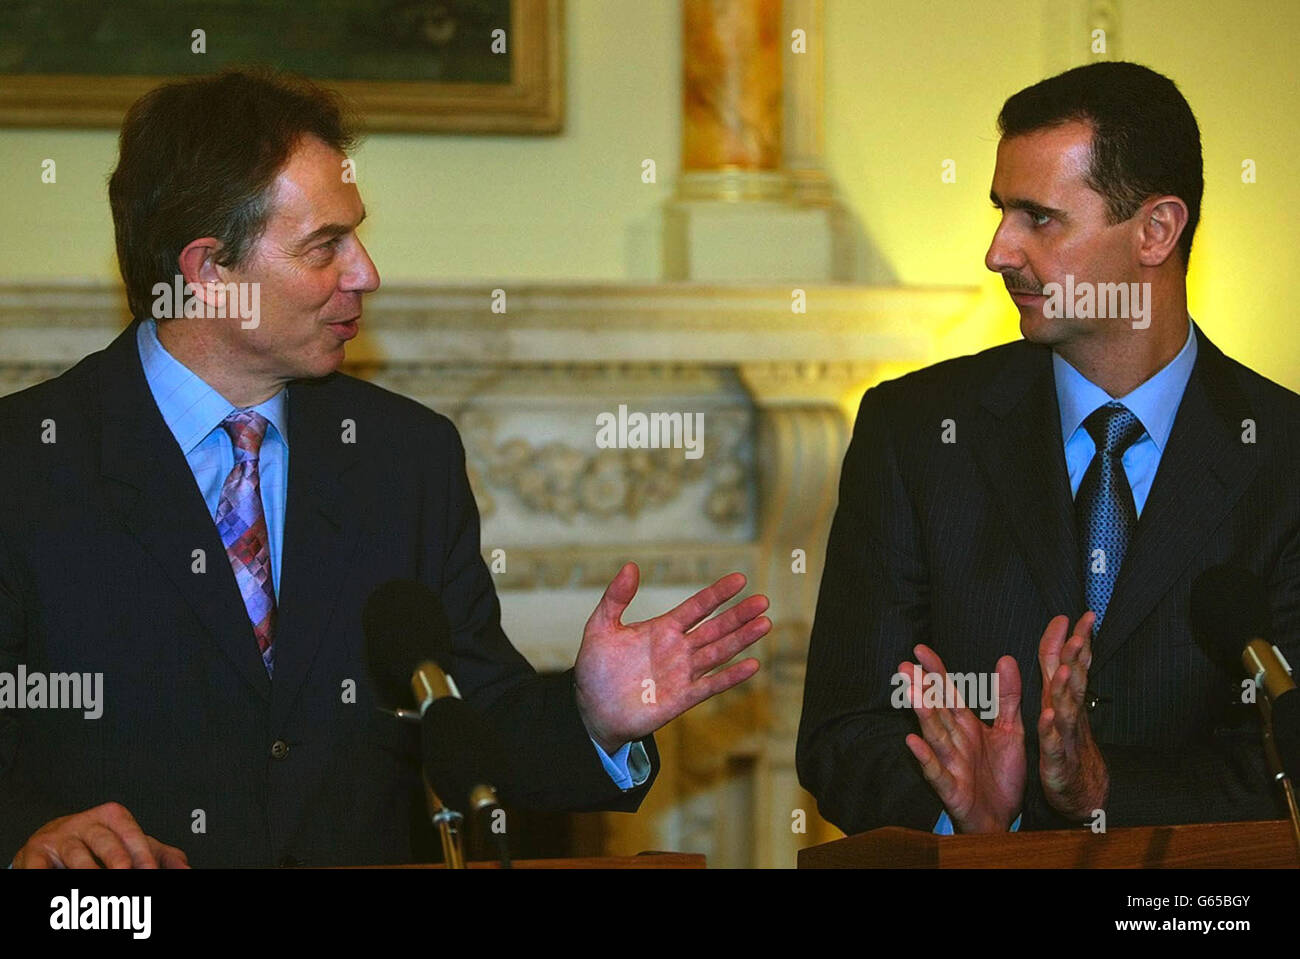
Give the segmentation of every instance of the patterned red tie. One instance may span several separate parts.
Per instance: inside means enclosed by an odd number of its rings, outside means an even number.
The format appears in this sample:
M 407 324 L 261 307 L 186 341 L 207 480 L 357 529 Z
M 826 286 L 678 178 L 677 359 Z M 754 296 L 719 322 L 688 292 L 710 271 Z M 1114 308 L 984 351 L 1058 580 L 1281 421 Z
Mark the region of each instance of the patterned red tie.
M 273 673 L 274 661 L 273 637 L 276 609 L 268 535 L 260 492 L 258 456 L 268 423 L 265 417 L 252 410 L 237 410 L 226 418 L 221 425 L 230 437 L 234 448 L 235 463 L 222 488 L 215 520 L 242 595 L 268 676 Z

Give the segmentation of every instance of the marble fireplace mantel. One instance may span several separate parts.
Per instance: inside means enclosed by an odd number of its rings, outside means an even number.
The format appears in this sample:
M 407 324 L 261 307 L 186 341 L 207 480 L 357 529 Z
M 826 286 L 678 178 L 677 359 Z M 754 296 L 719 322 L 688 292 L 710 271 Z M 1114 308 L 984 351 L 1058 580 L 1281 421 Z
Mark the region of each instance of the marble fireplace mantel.
M 753 363 L 902 364 L 929 358 L 934 341 L 972 304 L 972 288 L 888 288 L 845 285 L 671 284 L 573 284 L 501 282 L 469 285 L 388 283 L 364 299 L 363 333 L 348 349 L 349 362 L 524 365 L 563 363 L 675 363 L 720 367 Z M 66 366 L 103 344 L 127 321 L 127 307 L 119 284 L 92 280 L 0 282 L 0 360 L 8 369 L 17 364 Z M 805 294 L 801 313 L 793 307 L 797 289 Z

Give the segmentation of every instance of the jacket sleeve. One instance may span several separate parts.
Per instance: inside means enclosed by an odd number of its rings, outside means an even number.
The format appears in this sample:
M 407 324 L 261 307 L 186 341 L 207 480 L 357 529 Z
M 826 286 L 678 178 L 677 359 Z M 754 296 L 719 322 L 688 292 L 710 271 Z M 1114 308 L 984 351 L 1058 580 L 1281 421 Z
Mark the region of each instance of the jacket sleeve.
M 914 645 L 930 642 L 930 580 L 920 549 L 916 517 L 901 476 L 879 387 L 864 394 L 841 472 L 839 502 L 830 533 L 811 638 L 796 760 L 800 783 L 814 795 L 823 816 L 849 834 L 892 824 L 928 831 L 933 828 L 943 808 L 905 744 L 907 734 L 918 730 L 910 710 L 891 706 L 892 679 L 900 663 L 911 659 Z
M 643 784 L 623 792 L 606 771 L 577 709 L 572 668 L 560 674 L 538 675 L 507 638 L 500 625 L 500 606 L 491 576 L 481 556 L 479 515 L 467 477 L 463 444 L 451 421 L 440 418 L 446 437 L 437 447 L 444 456 L 445 488 L 435 491 L 440 501 L 427 507 L 444 525 L 433 563 L 441 567 L 441 581 L 429 584 L 441 592 L 451 628 L 455 663 L 453 674 L 465 699 L 485 716 L 500 745 L 505 762 L 498 786 L 504 799 L 533 809 L 584 811 L 598 810 L 635 811 L 657 775 L 659 760 L 652 735 L 643 740 L 652 770 Z

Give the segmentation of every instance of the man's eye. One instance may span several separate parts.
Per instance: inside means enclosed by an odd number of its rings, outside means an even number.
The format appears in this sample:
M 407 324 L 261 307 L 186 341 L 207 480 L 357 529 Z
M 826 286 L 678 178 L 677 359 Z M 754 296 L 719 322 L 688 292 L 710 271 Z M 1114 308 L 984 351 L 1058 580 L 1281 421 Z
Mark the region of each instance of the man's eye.
M 1036 212 L 1029 212 L 1029 216 L 1033 225 L 1037 227 L 1045 226 L 1051 219 L 1050 215 Z
M 322 244 L 315 249 L 319 250 L 332 251 L 336 249 L 342 241 L 342 236 L 336 237 Z

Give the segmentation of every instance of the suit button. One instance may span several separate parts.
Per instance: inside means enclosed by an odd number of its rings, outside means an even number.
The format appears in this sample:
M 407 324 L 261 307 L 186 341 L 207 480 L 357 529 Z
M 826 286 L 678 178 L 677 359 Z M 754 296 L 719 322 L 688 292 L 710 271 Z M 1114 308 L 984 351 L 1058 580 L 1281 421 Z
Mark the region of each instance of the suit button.
M 277 740 L 272 744 L 271 751 L 271 757 L 278 760 L 282 760 L 287 757 L 289 750 L 288 745 L 282 740 Z

